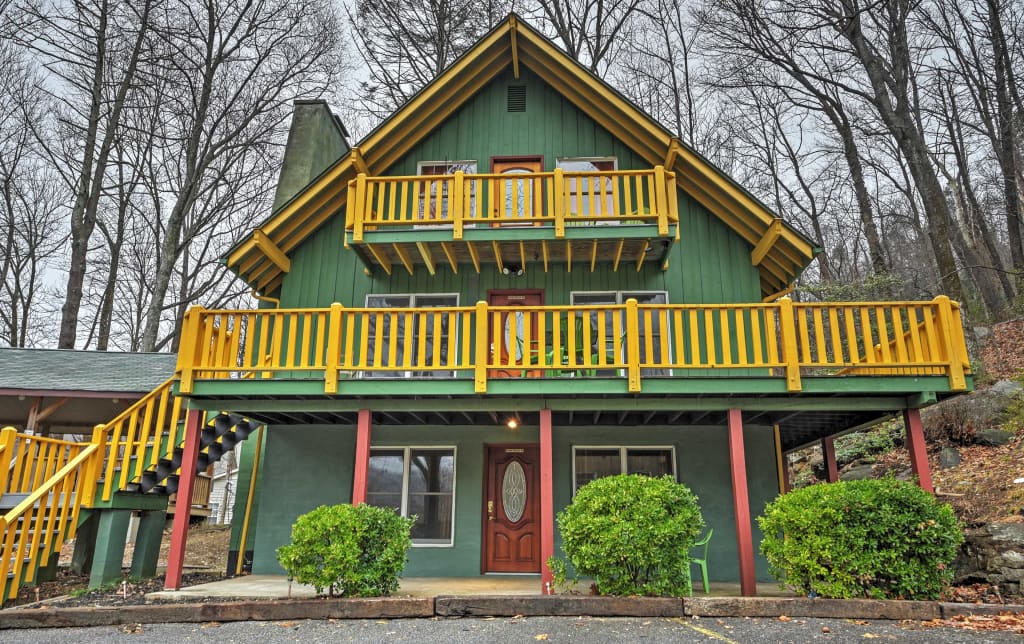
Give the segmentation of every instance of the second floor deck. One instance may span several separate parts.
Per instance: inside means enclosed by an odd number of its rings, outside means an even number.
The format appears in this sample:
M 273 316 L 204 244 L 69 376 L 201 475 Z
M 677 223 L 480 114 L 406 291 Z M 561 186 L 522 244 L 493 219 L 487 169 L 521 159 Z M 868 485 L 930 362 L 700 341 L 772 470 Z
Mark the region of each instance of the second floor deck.
M 254 392 L 300 392 L 331 397 L 386 392 L 397 396 L 482 395 L 519 392 L 617 395 L 726 393 L 781 394 L 884 391 L 883 382 L 901 381 L 900 392 L 953 392 L 967 390 L 970 371 L 959 306 L 946 297 L 924 302 L 796 303 L 785 298 L 775 303 L 712 305 L 638 304 L 634 299 L 618 305 L 496 306 L 481 302 L 473 306 L 391 308 L 350 308 L 337 303 L 329 308 L 215 311 L 193 308 L 187 313 L 179 354 L 180 392 L 206 394 L 229 385 L 234 396 Z

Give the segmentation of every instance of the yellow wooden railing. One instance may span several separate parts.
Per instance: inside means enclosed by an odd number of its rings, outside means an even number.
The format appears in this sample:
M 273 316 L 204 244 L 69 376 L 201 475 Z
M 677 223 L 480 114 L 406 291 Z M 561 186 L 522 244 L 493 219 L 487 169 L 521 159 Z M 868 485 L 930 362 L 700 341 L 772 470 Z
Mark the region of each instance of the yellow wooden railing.
M 362 242 L 366 231 L 393 228 L 425 227 L 452 228 L 454 240 L 461 240 L 466 226 L 553 226 L 556 239 L 563 237 L 567 226 L 628 223 L 655 223 L 660 237 L 669 235 L 669 225 L 679 221 L 674 174 L 657 165 L 654 169 L 601 172 L 566 172 L 560 169 L 549 172 L 522 174 L 465 174 L 459 171 L 452 175 L 375 177 L 360 174 L 348 184 L 346 226 L 356 244 Z
M 192 392 L 195 379 L 238 378 L 324 378 L 326 393 L 337 393 L 339 374 L 349 377 L 473 377 L 476 391 L 483 394 L 491 377 L 625 377 L 630 391 L 641 391 L 643 378 L 692 375 L 707 376 L 755 375 L 785 377 L 788 391 L 801 391 L 801 378 L 810 375 L 948 375 L 951 390 L 965 390 L 969 364 L 958 307 L 946 297 L 927 302 L 795 303 L 786 298 L 772 304 L 702 305 L 641 305 L 632 299 L 621 305 L 499 307 L 480 302 L 470 307 L 406 308 L 347 308 L 337 303 L 328 309 L 278 309 L 270 311 L 209 311 L 196 307 L 187 312 L 178 363 L 182 393 Z
M 40 562 L 48 562 L 66 540 L 74 537 L 81 507 L 94 490 L 102 443 L 76 443 L 20 434 L 12 427 L 0 430 L 0 483 L 7 494 L 27 494 L 25 498 L 0 518 L 0 533 L 3 539 L 0 550 L 0 587 L 5 590 L 0 600 L 16 598 L 20 585 L 34 581 Z
M 171 378 L 127 408 L 110 422 L 97 427 L 97 432 L 103 432 L 102 442 L 106 445 L 101 471 L 102 483 L 98 491 L 97 500 L 109 501 L 115 492 L 125 489 L 128 484 L 139 480 L 144 472 L 156 466 L 161 458 L 171 459 L 184 437 L 183 421 L 185 412 L 182 399 L 174 395 L 172 387 L 176 379 Z
M 18 434 L 14 428 L 8 427 L 0 431 L 0 462 L 3 466 L 0 476 L 0 496 L 6 493 L 21 494 L 31 493 L 89 446 L 89 443 L 72 442 L 45 437 L 26 434 Z
M 15 598 L 19 585 L 32 581 L 41 562 L 45 562 L 68 539 L 74 536 L 81 507 L 90 507 L 101 501 L 109 501 L 114 493 L 139 480 L 144 472 L 156 467 L 161 458 L 171 459 L 184 438 L 183 419 L 185 411 L 182 399 L 174 395 L 172 388 L 177 379 L 173 377 L 133 404 L 108 423 L 95 427 L 90 443 L 79 443 L 17 433 L 14 428 L 4 428 L 0 434 L 0 493 L 30 495 L 1 518 L 0 585 L 9 598 Z M 208 504 L 210 488 L 199 483 L 192 503 Z

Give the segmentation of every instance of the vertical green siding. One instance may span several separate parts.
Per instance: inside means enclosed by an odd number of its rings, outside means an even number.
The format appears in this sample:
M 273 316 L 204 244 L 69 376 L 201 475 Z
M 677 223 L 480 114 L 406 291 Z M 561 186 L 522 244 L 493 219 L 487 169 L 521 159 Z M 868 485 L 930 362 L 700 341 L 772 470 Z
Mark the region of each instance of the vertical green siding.
M 731 490 L 726 427 L 709 426 L 679 427 L 555 427 L 553 431 L 554 506 L 557 512 L 572 501 L 572 446 L 674 446 L 678 479 L 696 492 L 707 525 L 715 530 L 709 553 L 709 575 L 716 581 L 736 581 L 739 574 Z M 351 497 L 354 428 L 273 427 L 269 435 L 266 466 L 268 475 L 261 478 L 260 511 L 256 534 L 253 572 L 260 574 L 282 574 L 275 555 L 276 548 L 288 542 L 291 525 L 299 515 L 322 504 L 348 503 Z M 411 426 L 373 428 L 372 446 L 451 446 L 456 448 L 455 535 L 453 547 L 411 548 L 404 576 L 472 576 L 480 574 L 485 444 L 538 442 L 537 427 L 522 427 L 513 433 L 500 427 L 465 427 Z M 744 429 L 751 516 L 756 518 L 776 495 L 778 486 L 773 435 L 770 427 L 749 426 Z M 758 552 L 756 559 L 758 580 L 768 581 L 766 563 Z M 762 538 L 755 521 L 753 526 L 755 550 Z
M 321 505 L 351 502 L 355 433 L 354 428 L 311 426 L 272 426 L 267 429 L 266 444 L 260 476 L 259 505 L 258 521 L 249 528 L 255 532 L 252 573 L 257 574 L 284 574 L 276 559 L 276 548 L 290 542 L 291 527 L 297 517 Z
M 568 303 L 570 290 L 667 290 L 670 303 L 698 303 L 755 302 L 760 300 L 759 276 L 750 262 L 750 245 L 681 190 L 679 197 L 681 240 L 673 248 L 667 273 L 652 263 L 639 272 L 625 263 L 614 273 L 610 263 L 599 264 L 592 274 L 589 269 L 589 257 L 575 263 L 570 274 L 563 264 L 553 264 L 545 275 L 539 263 L 529 263 L 526 275 L 518 278 L 501 275 L 493 265 L 486 266 L 478 276 L 470 265 L 461 266 L 457 276 L 442 262 L 433 277 L 421 266 L 412 277 L 398 264 L 390 277 L 380 271 L 367 278 L 354 251 L 343 248 L 343 218 L 339 216 L 326 224 L 292 253 L 292 266 L 282 285 L 282 307 L 326 306 L 335 300 L 349 306 L 362 306 L 367 293 L 457 292 L 463 305 L 485 298 L 488 289 L 519 288 L 544 288 L 547 304 Z M 517 82 L 508 74 L 500 76 L 415 147 L 408 156 L 385 173 L 391 175 L 416 175 L 418 161 L 476 159 L 480 172 L 489 172 L 491 156 L 543 155 L 546 169 L 554 168 L 556 158 L 566 156 L 617 156 L 621 170 L 651 167 L 532 73 L 525 71 Z M 506 112 L 506 88 L 510 83 L 527 85 L 527 112 L 513 113 Z

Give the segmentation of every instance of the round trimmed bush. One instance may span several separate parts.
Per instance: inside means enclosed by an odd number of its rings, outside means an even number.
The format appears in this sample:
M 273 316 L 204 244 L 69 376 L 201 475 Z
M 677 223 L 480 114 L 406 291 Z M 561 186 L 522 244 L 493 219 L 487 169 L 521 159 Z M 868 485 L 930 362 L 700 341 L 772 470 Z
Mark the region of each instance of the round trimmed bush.
M 669 476 L 655 478 L 639 475 L 618 475 L 594 480 L 578 490 L 573 502 L 557 515 L 563 550 L 578 576 L 592 577 L 599 594 L 680 596 L 690 593 L 689 552 L 704 524 L 696 497 L 685 485 L 676 482 Z M 549 563 L 559 582 L 567 581 L 565 561 L 552 559 Z
M 292 528 L 292 543 L 277 549 L 278 561 L 291 579 L 314 586 L 319 595 L 327 588 L 330 595 L 371 597 L 390 594 L 398 588 L 398 578 L 405 565 L 407 551 L 411 544 L 410 532 L 414 519 L 403 518 L 390 509 L 360 504 L 356 506 L 344 505 L 322 506 L 298 518 Z
M 805 594 L 834 598 L 936 599 L 953 578 L 952 563 L 963 537 L 961 527 L 949 505 L 940 503 L 932 495 L 913 484 L 888 478 L 880 480 L 843 481 L 816 485 L 791 492 L 770 503 L 758 521 L 764 534 L 761 549 L 769 564 L 769 570 L 782 584 Z

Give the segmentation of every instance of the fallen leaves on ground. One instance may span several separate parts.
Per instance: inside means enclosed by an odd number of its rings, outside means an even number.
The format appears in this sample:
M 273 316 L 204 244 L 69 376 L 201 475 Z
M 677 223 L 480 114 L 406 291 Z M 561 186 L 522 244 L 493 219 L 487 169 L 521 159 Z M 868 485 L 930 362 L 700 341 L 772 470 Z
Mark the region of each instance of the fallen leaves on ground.
M 950 627 L 976 631 L 1008 631 L 1024 635 L 1024 614 L 1014 613 L 1004 611 L 994 615 L 979 615 L 957 616 L 947 619 L 939 619 L 923 622 L 924 627 Z

